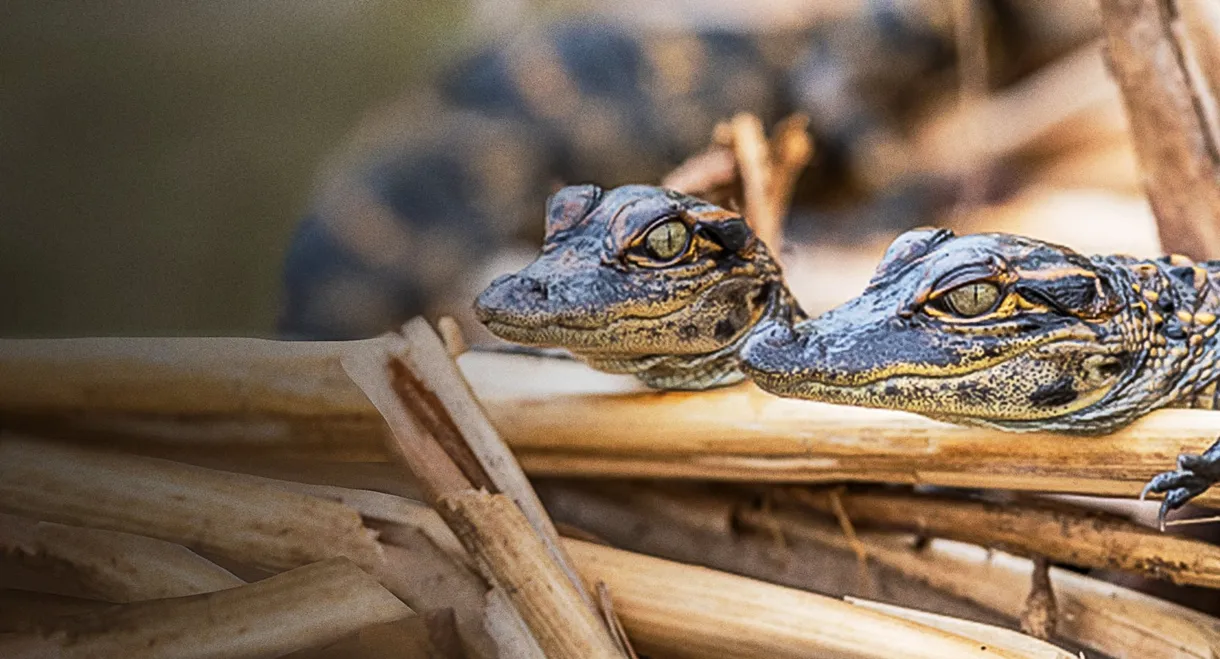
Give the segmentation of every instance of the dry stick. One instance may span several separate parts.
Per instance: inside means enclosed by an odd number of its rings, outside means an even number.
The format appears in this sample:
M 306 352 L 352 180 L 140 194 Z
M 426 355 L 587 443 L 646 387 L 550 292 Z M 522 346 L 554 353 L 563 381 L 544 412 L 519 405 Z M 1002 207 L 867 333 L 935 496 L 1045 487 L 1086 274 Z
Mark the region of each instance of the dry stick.
M 29 429 L 105 439 L 110 447 L 139 437 L 146 451 L 151 440 L 164 452 L 205 443 L 213 446 L 205 455 L 219 454 L 228 443 L 271 455 L 296 455 L 316 449 L 352 461 L 384 461 L 384 424 L 364 395 L 348 380 L 339 363 L 340 356 L 369 342 L 282 342 L 253 339 L 194 340 L 137 339 L 0 340 L 0 401 L 5 429 Z M 362 445 L 352 446 L 353 436 L 367 439 Z
M 796 182 L 804 168 L 809 164 L 814 152 L 813 143 L 808 131 L 810 120 L 808 116 L 798 114 L 787 117 L 775 126 L 769 146 L 772 166 L 770 185 L 767 193 L 772 200 L 781 224 L 777 237 L 781 242 L 769 246 L 778 254 L 782 249 L 782 222 L 788 211 L 795 189 Z
M 1039 639 L 1048 639 L 1054 634 L 1058 617 L 1058 612 L 1049 574 L 1050 564 L 1046 556 L 1036 556 L 1033 560 L 1033 569 L 1031 577 L 1031 588 L 1021 613 L 1020 627 L 1023 632 Z
M 544 657 L 543 653 L 500 589 L 490 589 L 482 577 L 470 566 L 467 554 L 433 510 L 424 504 L 416 504 L 422 512 L 431 516 L 431 520 L 418 526 L 402 525 L 383 529 L 380 538 L 387 568 L 379 576 L 382 583 L 417 611 L 452 610 L 461 636 L 469 653 L 476 658 L 515 657 Z M 435 542 L 427 527 L 439 525 L 449 537 L 450 544 L 444 547 Z
M 987 57 L 985 36 L 978 9 L 974 0 L 956 0 L 952 3 L 959 78 L 959 104 L 963 111 L 978 104 L 987 95 Z M 964 172 L 958 207 L 963 212 L 968 212 L 983 204 L 986 185 L 984 168 L 977 166 Z M 978 143 L 981 127 L 972 122 L 966 125 L 964 133 L 958 137 L 968 151 L 978 148 L 971 145 Z
M 1173 4 L 1170 0 L 1100 0 L 1102 23 L 1106 33 L 1110 68 L 1122 91 L 1136 150 L 1143 171 L 1149 200 L 1157 217 L 1162 246 L 1166 251 L 1182 253 L 1199 260 L 1220 256 L 1220 154 L 1198 97 L 1211 91 L 1191 85 L 1183 50 L 1169 23 Z
M 469 491 L 448 496 L 442 500 L 440 511 L 457 535 L 483 568 L 486 576 L 493 578 L 505 590 L 536 638 L 547 657 L 617 658 L 624 656 L 600 620 L 587 609 L 585 603 L 567 580 L 515 504 L 506 496 Z
M 207 594 L 122 605 L 94 613 L 60 619 L 51 630 L 0 635 L 0 656 L 12 659 L 54 656 L 66 659 L 103 656 L 135 658 L 214 659 L 272 657 L 336 641 L 366 626 L 398 620 L 411 614 L 410 609 L 349 560 L 336 558 L 302 567 L 247 585 Z
M 437 326 L 437 331 L 441 338 L 450 357 L 455 358 L 468 350 L 469 346 L 457 321 L 452 316 L 445 316 L 438 319 Z
M 110 608 L 115 605 L 111 602 L 15 589 L 0 589 L 0 637 L 6 633 L 32 631 L 39 628 L 45 628 L 50 621 L 57 618 Z
M 407 330 L 415 336 L 393 354 L 380 346 L 350 355 L 342 361 L 349 375 L 383 415 L 391 430 L 390 453 L 420 481 L 434 508 L 441 514 L 479 566 L 483 576 L 506 592 L 547 657 L 621 658 L 605 628 L 517 503 L 507 495 L 474 489 L 473 485 L 499 491 L 463 436 L 441 395 L 456 397 L 455 392 L 424 387 L 421 371 L 428 370 L 435 379 L 440 368 L 435 357 L 412 352 L 424 343 L 410 325 Z M 471 407 L 459 408 L 468 415 L 478 409 L 471 398 Z M 449 361 L 437 339 L 441 360 Z M 474 426 L 471 419 L 463 418 L 467 427 Z M 403 362 L 404 355 L 413 361 L 408 365 Z
M 1044 433 L 1019 434 L 945 424 L 907 413 L 837 406 L 773 397 L 750 385 L 699 393 L 649 392 L 632 377 L 601 374 L 575 362 L 526 356 L 467 352 L 458 363 L 493 424 L 527 470 L 538 475 L 659 477 L 786 482 L 881 481 L 1135 497 L 1148 478 L 1171 467 L 1180 452 L 1201 452 L 1215 440 L 1220 412 L 1197 410 L 1160 410 L 1107 437 L 1073 437 Z M 299 343 L 241 339 L 0 340 L 0 421 L 11 427 L 68 429 L 80 440 L 111 440 L 118 429 L 128 444 L 144 451 L 165 450 L 169 442 L 179 451 L 253 457 L 289 453 L 295 457 L 335 461 L 385 461 L 384 422 L 362 392 L 342 373 L 341 357 L 385 342 Z M 1203 505 L 1220 501 L 1220 492 L 1210 491 L 1198 499 Z
M 718 572 L 683 565 L 568 539 L 567 545 L 589 584 L 605 583 L 615 595 L 614 605 L 633 637 L 664 656 L 737 657 L 840 656 L 841 644 L 855 643 L 866 648 L 860 656 L 887 656 L 889 641 L 874 641 L 866 633 L 854 639 L 835 638 L 837 633 L 867 630 L 871 633 L 886 632 L 889 622 L 870 616 L 859 617 L 835 600 Z M 838 631 L 817 631 L 835 623 L 823 621 L 806 630 L 800 628 L 812 617 L 846 615 L 848 626 Z M 730 524 L 731 504 L 713 501 L 706 508 L 721 523 L 712 525 L 725 532 Z M 760 609 L 754 608 L 755 599 L 770 603 Z M 727 628 L 721 616 L 731 616 L 734 620 Z M 750 607 L 751 615 L 741 615 L 742 607 Z M 674 504 L 683 507 L 692 500 L 684 499 Z M 779 644 L 787 649 L 772 655 Z M 969 638 L 987 638 L 968 632 Z M 682 514 L 676 507 L 672 514 Z
M 1092 568 L 1125 570 L 1178 583 L 1220 588 L 1220 547 L 1207 542 L 1165 534 L 1114 515 L 1092 511 L 1077 506 L 1031 501 L 1004 504 L 947 497 L 885 492 L 846 492 L 839 496 L 846 517 L 858 525 L 899 529 L 996 548 L 1023 556 L 1045 556 L 1057 562 Z M 835 515 L 833 492 L 788 489 L 775 496 Z
M 1072 572 L 1051 569 L 1060 609 L 1060 638 L 1119 657 L 1150 659 L 1193 657 L 1214 659 L 1210 649 L 1220 642 L 1220 620 L 1165 601 Z M 598 501 L 606 487 L 572 484 L 559 490 L 565 494 L 556 501 L 572 500 L 598 524 L 636 509 L 640 517 L 679 527 L 704 529 L 717 535 L 744 529 L 765 536 L 777 527 L 791 539 L 833 549 L 846 555 L 838 564 L 849 570 L 846 561 L 853 549 L 833 522 L 787 506 L 775 512 L 756 509 L 751 502 L 718 488 L 636 483 L 613 486 L 620 493 L 609 497 L 619 503 L 607 505 Z M 872 560 L 919 582 L 1017 621 L 1022 613 L 1031 580 L 1031 561 L 974 546 L 945 540 L 918 543 L 918 538 L 904 533 L 861 531 L 860 536 Z M 643 525 L 634 517 L 616 522 L 631 528 Z
M 442 592 L 419 576 L 421 572 L 448 576 L 450 585 L 469 574 L 461 564 L 449 565 L 445 553 L 418 545 L 412 554 L 386 554 L 349 503 L 365 505 L 367 514 L 401 526 L 422 517 L 388 495 L 285 482 L 188 466 L 157 459 L 108 454 L 5 436 L 0 439 L 0 508 L 46 519 L 142 534 L 204 549 L 239 563 L 277 570 L 337 555 L 352 557 L 380 579 L 396 595 L 422 608 L 459 607 L 464 637 L 482 657 L 496 656 L 496 649 L 519 648 L 514 656 L 543 656 L 528 653 L 534 642 L 511 627 L 485 625 L 485 583 L 471 575 L 478 584 Z M 433 530 L 442 548 L 454 546 L 456 541 Z
M 336 556 L 344 556 L 373 571 L 382 562 L 379 547 L 354 510 L 333 502 L 273 488 L 236 475 L 150 458 L 105 453 L 11 436 L 0 436 L 0 510 L 23 516 L 74 525 L 149 536 L 201 550 L 250 565 L 277 571 Z
M 437 336 L 422 318 L 416 318 L 403 326 L 403 342 L 395 352 L 396 357 L 417 374 L 428 395 L 434 397 L 434 408 L 449 416 L 451 423 L 428 428 L 434 434 L 451 429 L 457 435 L 453 441 L 468 449 L 489 479 L 488 490 L 502 492 L 518 506 L 556 562 L 591 611 L 596 611 L 592 598 L 586 590 L 559 542 L 558 533 L 520 466 L 479 403 L 469 385 L 452 359 L 447 356 Z
M 80 583 L 88 595 L 112 602 L 128 602 L 200 594 L 243 585 L 244 581 L 222 568 L 179 545 L 137 535 L 37 521 L 0 513 L 0 552 L 34 567 L 46 567 L 66 573 Z
M 285 656 L 284 659 L 466 659 L 467 655 L 463 650 L 455 626 L 452 611 L 440 610 L 367 627 L 326 647 L 299 651 Z
M 735 116 L 731 122 L 732 142 L 742 180 L 744 195 L 744 214 L 757 235 L 776 258 L 781 253 L 783 210 L 779 208 L 773 192 L 771 156 L 761 120 L 755 115 L 742 113 Z
M 615 605 L 627 631 L 643 651 L 694 657 L 751 659 L 812 657 L 890 658 L 1029 657 L 1033 654 L 981 646 L 973 639 L 864 609 L 835 599 L 704 568 L 682 564 L 569 539 L 565 543 L 588 582 L 604 581 L 615 595 Z
M 1197 65 L 1188 70 L 1194 88 L 1220 89 L 1220 7 L 1211 2 L 1177 2 L 1174 7 L 1179 11 L 1184 34 L 1176 34 L 1187 52 L 1186 63 Z M 1220 114 L 1214 94 L 1199 94 L 1213 136 L 1217 135 Z
M 1053 139 L 1068 134 L 1074 143 L 1086 139 L 1115 143 L 1125 148 L 1126 126 L 1122 119 L 1117 90 L 1107 75 L 1099 43 L 1090 43 L 1044 67 L 1026 79 L 966 106 L 938 112 L 914 129 L 915 157 L 929 172 L 947 176 L 963 176 L 1001 158 L 1028 149 L 1064 151 Z M 964 144 L 961 135 L 971 134 L 971 141 Z
M 898 617 L 984 642 L 993 647 L 997 647 L 1043 659 L 1080 659 L 1076 656 L 1043 640 L 1010 630 L 967 620 L 856 598 L 848 596 L 844 598 L 849 603 L 892 616 Z
M 708 196 L 717 191 L 733 185 L 737 177 L 737 164 L 732 150 L 722 145 L 713 145 L 706 150 L 689 158 L 667 175 L 661 182 L 661 186 L 695 196 Z
M 1061 637 L 1110 656 L 1147 659 L 1214 658 L 1213 648 L 1220 647 L 1220 619 L 1125 588 L 1065 570 L 1053 568 L 1049 571 L 1056 595 L 1059 617 L 1056 631 Z M 911 577 L 1017 620 L 1024 609 L 1033 571 L 1032 561 L 950 540 L 933 540 L 921 549 L 915 549 L 915 537 L 889 532 L 862 531 L 857 535 L 867 548 L 871 559 Z M 845 551 L 851 551 L 834 524 L 796 511 L 778 511 L 764 521 L 756 511 L 741 509 L 736 522 L 749 529 L 777 523 L 793 537 Z

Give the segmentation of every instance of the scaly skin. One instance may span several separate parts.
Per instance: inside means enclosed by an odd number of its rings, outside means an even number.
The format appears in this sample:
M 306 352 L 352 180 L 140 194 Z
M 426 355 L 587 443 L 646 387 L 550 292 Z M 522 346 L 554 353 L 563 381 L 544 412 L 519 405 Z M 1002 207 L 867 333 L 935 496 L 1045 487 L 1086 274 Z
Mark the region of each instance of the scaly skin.
M 686 195 L 656 187 L 632 184 L 607 191 L 592 185 L 565 187 L 548 201 L 546 236 L 541 256 L 520 272 L 496 279 L 474 304 L 478 317 L 493 333 L 507 340 L 531 346 L 565 348 L 600 371 L 634 374 L 651 387 L 669 389 L 703 389 L 741 381 L 737 354 L 752 328 L 762 320 L 797 321 L 805 317 L 783 284 L 780 268 L 740 215 Z M 651 234 L 663 250 L 673 249 L 673 255 L 657 254 L 648 241 Z M 669 229 L 672 246 L 650 232 Z
M 1110 432 L 1151 411 L 1166 406 L 1217 408 L 1218 350 L 1216 315 L 1220 312 L 1220 261 L 1195 264 L 1180 256 L 1145 261 L 1123 256 L 1082 256 L 1067 248 L 1013 235 L 985 234 L 956 237 L 947 230 L 915 230 L 902 235 L 891 245 L 865 293 L 826 314 L 798 325 L 776 321 L 759 325 L 742 352 L 744 370 L 764 389 L 783 396 L 915 412 L 943 420 L 1015 430 L 1095 434 Z M 1148 491 L 1167 492 L 1161 515 L 1208 488 L 1220 475 L 1220 447 L 1201 456 L 1182 456 L 1178 471 L 1160 475 L 1149 484 Z M 995 290 L 995 303 L 963 313 L 950 300 L 988 299 Z

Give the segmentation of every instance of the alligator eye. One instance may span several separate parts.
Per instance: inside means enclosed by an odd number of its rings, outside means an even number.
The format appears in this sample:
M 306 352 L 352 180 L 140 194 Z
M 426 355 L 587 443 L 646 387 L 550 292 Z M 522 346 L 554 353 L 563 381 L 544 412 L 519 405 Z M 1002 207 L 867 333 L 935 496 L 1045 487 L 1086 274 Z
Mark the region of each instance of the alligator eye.
M 989 282 L 974 282 L 960 286 L 949 291 L 944 296 L 945 304 L 951 311 L 960 316 L 967 317 L 979 316 L 993 309 L 999 297 L 999 287 Z
M 645 237 L 645 244 L 650 255 L 659 260 L 667 261 L 675 258 L 686 250 L 690 237 L 690 231 L 683 221 L 675 219 L 662 222 L 650 229 Z

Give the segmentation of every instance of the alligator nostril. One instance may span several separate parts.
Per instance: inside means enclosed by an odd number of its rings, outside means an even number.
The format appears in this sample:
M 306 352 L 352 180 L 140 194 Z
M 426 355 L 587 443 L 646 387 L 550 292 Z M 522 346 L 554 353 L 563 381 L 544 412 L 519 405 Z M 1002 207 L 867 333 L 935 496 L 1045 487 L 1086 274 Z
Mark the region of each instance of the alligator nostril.
M 529 293 L 537 296 L 544 301 L 548 299 L 548 286 L 543 282 L 533 278 L 522 278 L 522 284 L 525 290 Z
M 496 277 L 492 280 L 488 286 L 488 289 L 495 288 L 502 286 L 507 282 L 512 279 L 516 275 L 510 274 L 503 274 Z
M 778 347 L 783 345 L 792 343 L 795 339 L 794 333 L 791 327 L 785 324 L 777 322 L 773 322 L 765 326 L 759 328 L 760 339 L 767 345 L 773 347 Z

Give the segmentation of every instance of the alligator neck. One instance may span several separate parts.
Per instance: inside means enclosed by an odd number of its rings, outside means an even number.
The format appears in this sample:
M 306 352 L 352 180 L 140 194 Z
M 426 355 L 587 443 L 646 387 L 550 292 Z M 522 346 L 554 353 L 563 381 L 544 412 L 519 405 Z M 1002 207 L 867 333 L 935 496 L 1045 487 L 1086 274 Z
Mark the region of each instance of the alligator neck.
M 1148 320 L 1147 351 L 1142 368 L 1147 372 L 1142 379 L 1158 397 L 1147 409 L 1163 406 L 1214 409 L 1220 407 L 1216 384 L 1220 371 L 1220 340 L 1217 335 L 1220 312 L 1220 260 L 1195 263 L 1181 256 L 1172 256 L 1149 261 L 1141 261 L 1128 264 L 1133 276 L 1133 304 L 1138 307 L 1142 302 Z
M 765 321 L 776 320 L 793 323 L 805 320 L 807 316 L 784 284 L 780 276 L 771 281 L 767 305 L 754 323 L 744 328 L 732 342 L 713 352 L 694 355 L 654 355 L 618 360 L 577 355 L 596 369 L 605 371 L 633 374 L 651 388 L 667 390 L 699 390 L 728 385 L 742 381 L 746 377 L 740 367 L 739 351 L 744 345 L 754 327 Z

